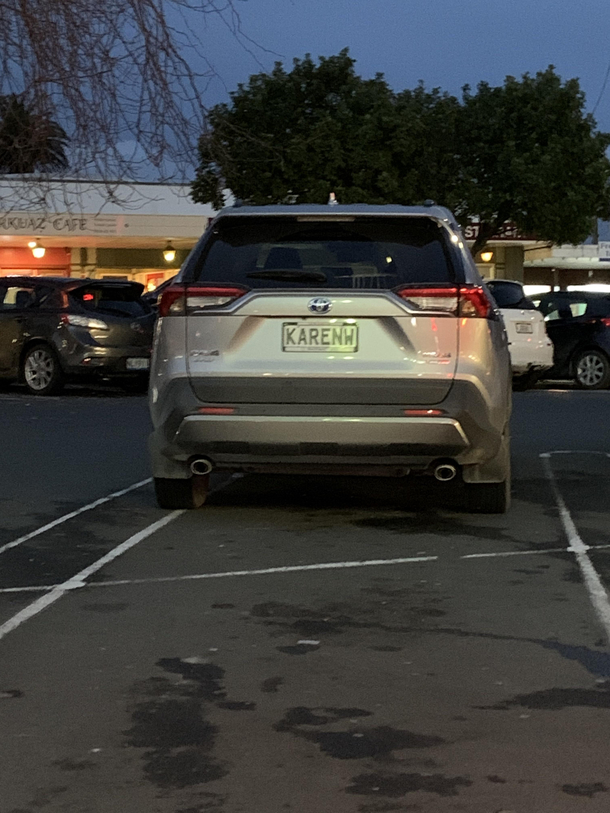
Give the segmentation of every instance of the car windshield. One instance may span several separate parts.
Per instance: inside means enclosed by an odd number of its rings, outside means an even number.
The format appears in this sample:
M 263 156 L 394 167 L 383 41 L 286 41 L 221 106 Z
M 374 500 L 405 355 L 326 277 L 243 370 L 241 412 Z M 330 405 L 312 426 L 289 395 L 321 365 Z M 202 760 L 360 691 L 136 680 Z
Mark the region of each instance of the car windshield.
M 300 222 L 294 217 L 232 217 L 218 223 L 195 271 L 195 279 L 200 281 L 240 283 L 250 288 L 316 287 L 362 289 L 392 289 L 399 285 L 422 282 L 443 284 L 457 281 L 456 262 L 443 229 L 432 218 L 358 218 L 351 222 Z

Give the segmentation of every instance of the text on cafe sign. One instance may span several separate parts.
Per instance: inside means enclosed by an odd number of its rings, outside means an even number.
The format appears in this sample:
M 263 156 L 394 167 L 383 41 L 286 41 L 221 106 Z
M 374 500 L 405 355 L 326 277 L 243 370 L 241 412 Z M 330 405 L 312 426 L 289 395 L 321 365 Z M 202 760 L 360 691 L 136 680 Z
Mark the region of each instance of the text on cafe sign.
M 99 216 L 59 214 L 55 215 L 7 214 L 0 213 L 0 233 L 11 234 L 37 235 L 46 234 L 60 235 L 97 234 L 119 234 L 119 218 L 112 216 Z

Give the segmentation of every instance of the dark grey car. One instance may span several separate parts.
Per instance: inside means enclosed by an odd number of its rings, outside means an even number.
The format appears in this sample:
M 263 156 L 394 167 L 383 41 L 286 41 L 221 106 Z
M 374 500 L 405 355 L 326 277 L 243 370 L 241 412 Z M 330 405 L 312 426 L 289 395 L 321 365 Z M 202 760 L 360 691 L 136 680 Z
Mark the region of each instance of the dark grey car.
M 57 394 L 66 381 L 113 380 L 128 390 L 145 390 L 147 386 L 155 314 L 141 296 L 143 286 L 138 283 L 120 280 L 58 279 L 23 277 L 0 278 L 0 379 L 7 381 L 21 381 L 33 394 L 44 395 Z

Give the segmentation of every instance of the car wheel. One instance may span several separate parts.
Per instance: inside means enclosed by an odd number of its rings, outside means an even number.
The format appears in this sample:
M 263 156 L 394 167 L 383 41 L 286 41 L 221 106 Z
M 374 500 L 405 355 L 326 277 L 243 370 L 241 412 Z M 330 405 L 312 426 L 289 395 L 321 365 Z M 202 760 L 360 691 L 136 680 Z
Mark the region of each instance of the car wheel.
M 586 389 L 607 389 L 610 385 L 610 362 L 606 356 L 602 352 L 592 349 L 581 352 L 578 356 L 575 363 L 575 379 L 579 386 Z
M 479 483 L 466 485 L 465 504 L 465 511 L 473 513 L 502 514 L 507 512 L 510 508 L 511 496 L 511 480 L 508 478 L 500 483 Z
M 63 388 L 63 373 L 57 357 L 53 350 L 46 344 L 38 344 L 31 347 L 24 356 L 22 366 L 22 377 L 26 386 L 31 393 L 37 395 L 51 395 L 56 394 Z
M 209 488 L 209 474 L 199 476 L 193 476 L 187 479 L 154 478 L 154 485 L 157 502 L 160 508 L 175 510 L 184 509 L 195 509 L 201 507 L 206 500 Z

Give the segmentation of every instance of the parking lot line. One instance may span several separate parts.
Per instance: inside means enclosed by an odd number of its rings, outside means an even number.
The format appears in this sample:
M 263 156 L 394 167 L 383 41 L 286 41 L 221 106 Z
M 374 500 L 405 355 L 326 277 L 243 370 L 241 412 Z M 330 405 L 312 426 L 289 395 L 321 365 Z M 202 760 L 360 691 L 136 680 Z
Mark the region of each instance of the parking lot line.
M 584 543 L 579 535 L 571 515 L 560 491 L 551 463 L 551 457 L 554 452 L 540 454 L 544 469 L 551 486 L 559 512 L 560 519 L 569 543 L 567 550 L 574 553 L 582 574 L 585 585 L 594 609 L 605 631 L 607 640 L 610 644 L 610 599 L 599 576 L 587 553 L 591 548 Z M 570 454 L 567 452 L 557 452 L 561 454 Z M 581 451 L 573 454 L 583 454 Z
M 307 565 L 291 565 L 269 568 L 233 571 L 224 571 L 208 573 L 114 580 L 107 580 L 99 582 L 84 582 L 74 585 L 72 589 L 81 588 L 101 588 L 122 586 L 156 584 L 249 576 L 282 574 L 286 573 L 385 566 L 404 564 L 412 564 L 442 560 L 443 556 L 416 556 L 390 559 L 362 560 L 350 562 L 337 562 L 315 563 Z M 565 553 L 566 547 L 559 548 L 543 548 L 521 551 L 501 551 L 462 555 L 457 558 L 461 560 L 474 560 Z M 0 589 L 0 593 L 45 592 L 54 590 L 61 585 L 18 586 Z M 593 546 L 596 551 L 610 549 L 610 544 Z
M 152 478 L 148 478 L 143 480 L 94 501 L 80 508 L 66 514 L 12 541 L 0 546 L 0 555 L 8 550 L 18 546 L 75 517 L 85 512 L 90 511 L 97 507 L 142 487 L 152 482 Z
M 133 535 L 99 559 L 69 579 L 53 588 L 46 594 L 27 606 L 0 626 L 0 640 L 8 634 L 61 598 L 65 593 L 82 587 L 90 576 L 115 559 L 180 516 L 185 511 L 179 510 L 171 513 Z

